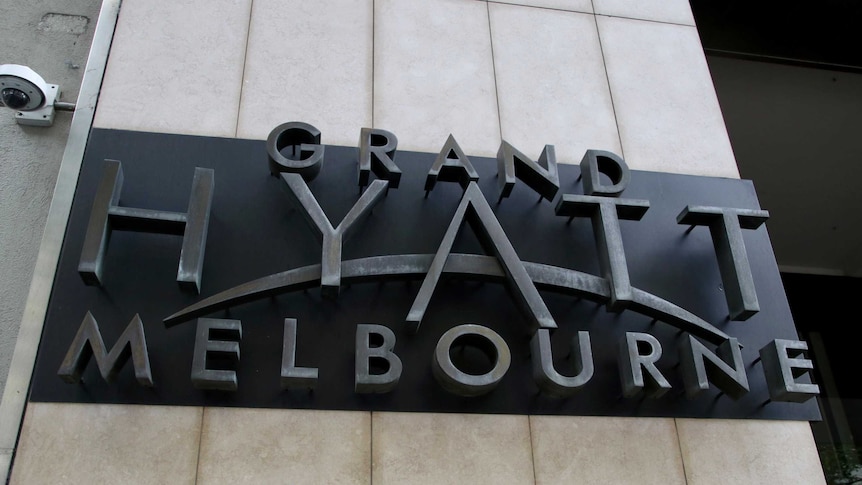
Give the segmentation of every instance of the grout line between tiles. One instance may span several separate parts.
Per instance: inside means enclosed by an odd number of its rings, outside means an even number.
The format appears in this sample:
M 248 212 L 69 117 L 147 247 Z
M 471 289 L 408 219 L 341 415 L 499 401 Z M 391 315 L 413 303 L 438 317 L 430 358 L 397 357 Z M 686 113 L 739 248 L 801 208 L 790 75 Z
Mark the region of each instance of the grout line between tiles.
M 607 63 L 604 53 L 602 38 L 598 21 L 598 16 L 594 14 L 594 18 L 602 62 L 606 77 L 608 87 L 608 91 L 610 99 L 620 146 L 620 156 L 625 160 L 625 151 L 621 135 L 620 123 L 619 120 L 614 99 L 614 95 L 610 80 Z
M 492 71 L 493 75 L 498 119 L 498 127 L 501 143 L 503 139 L 502 134 L 502 117 L 500 103 L 500 95 L 497 81 L 496 62 L 494 51 L 493 33 L 491 21 L 490 2 L 486 2 L 489 32 L 489 39 L 491 51 Z
M 538 482 L 536 472 L 534 443 L 532 429 L 532 416 L 529 415 L 527 416 L 528 422 L 529 437 L 531 456 L 531 462 L 534 482 L 534 485 Z
M 236 119 L 234 137 L 238 137 L 238 133 L 242 103 L 244 92 L 245 76 L 245 72 L 247 64 L 250 40 L 252 20 L 253 8 L 254 0 L 250 0 L 249 5 L 249 11 L 246 37 L 246 41 L 243 58 L 242 70 L 240 80 L 240 94 L 238 102 Z
M 201 464 L 201 454 L 202 442 L 204 427 L 204 419 L 207 407 L 203 406 L 201 410 L 200 429 L 199 431 L 197 460 L 195 470 L 195 474 L 194 481 L 195 485 L 197 485 L 198 481 Z
M 696 30 L 696 25 L 677 22 L 665 21 L 624 16 L 620 15 L 604 14 L 596 13 L 595 16 L 601 16 L 611 18 L 616 18 L 629 20 L 640 21 L 659 24 L 669 25 L 673 25 L 683 27 L 695 28 Z
M 675 435 L 677 439 L 677 442 L 680 454 L 680 460 L 683 470 L 683 475 L 684 481 L 686 485 L 688 484 L 688 476 L 683 455 L 683 454 L 677 421 L 675 417 L 673 420 L 674 426 Z
M 508 5 L 518 7 L 531 8 L 561 12 L 565 12 L 581 14 L 596 15 L 607 17 L 617 18 L 655 23 L 681 26 L 688 27 L 695 27 L 697 25 L 678 22 L 649 19 L 620 15 L 597 13 L 593 4 L 593 11 L 586 11 L 551 7 L 536 5 L 528 5 L 519 3 L 491 0 L 482 0 L 489 4 L 493 3 L 501 5 Z

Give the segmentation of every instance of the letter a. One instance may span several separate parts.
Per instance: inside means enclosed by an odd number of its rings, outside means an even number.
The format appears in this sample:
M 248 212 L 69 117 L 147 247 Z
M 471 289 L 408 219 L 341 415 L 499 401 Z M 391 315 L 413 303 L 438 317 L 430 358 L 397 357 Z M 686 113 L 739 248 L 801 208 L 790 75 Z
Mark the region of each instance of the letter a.
M 406 321 L 412 333 L 418 329 L 451 250 L 457 234 L 467 217 L 485 248 L 493 248 L 494 255 L 500 262 L 517 300 L 525 314 L 538 328 L 557 328 L 557 325 L 493 212 L 484 197 L 478 185 L 474 182 L 470 182 L 447 230 L 416 298 L 408 314 Z

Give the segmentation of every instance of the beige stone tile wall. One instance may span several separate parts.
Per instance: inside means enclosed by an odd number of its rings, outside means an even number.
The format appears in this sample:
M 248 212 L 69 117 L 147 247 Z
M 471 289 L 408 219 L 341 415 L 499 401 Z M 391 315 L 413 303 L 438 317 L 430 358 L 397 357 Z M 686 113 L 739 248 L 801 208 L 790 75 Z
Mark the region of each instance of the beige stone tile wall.
M 531 416 L 533 457 L 537 484 L 594 483 L 675 485 L 686 483 L 674 420 L 667 418 L 646 419 L 642 418 Z
M 538 7 L 546 9 L 563 10 L 577 12 L 590 13 L 594 13 L 593 0 L 488 0 L 488 3 L 493 3 L 510 4 L 514 5 Z
M 807 484 L 826 484 L 809 424 L 802 422 L 686 419 L 677 419 L 680 448 L 685 465 L 688 483 L 705 485 L 734 483 Z
M 451 133 L 465 153 L 481 156 L 494 156 L 500 142 L 500 131 L 487 4 L 483 2 L 456 0 L 439 0 L 416 2 L 397 0 L 375 0 L 374 25 L 374 126 L 394 132 L 399 138 L 399 148 L 417 151 L 439 151 Z
M 206 408 L 204 412 L 199 459 L 197 463 L 197 484 L 266 484 L 283 483 L 316 485 L 328 483 L 349 484 L 369 484 L 371 445 L 371 413 L 305 410 L 253 409 L 231 408 Z
M 643 20 L 650 20 L 665 23 L 673 23 L 694 26 L 694 20 L 688 0 L 663 0 L 659 1 L 625 0 L 593 0 L 594 10 L 598 15 L 622 17 Z
M 237 130 L 237 138 L 265 139 L 273 128 L 284 122 L 300 120 L 311 124 L 322 131 L 322 143 L 338 145 L 356 145 L 361 127 L 372 125 L 372 2 L 366 0 L 349 2 L 334 0 L 310 1 L 254 0 L 251 17 Z
M 554 144 L 558 162 L 578 164 L 587 149 L 599 149 L 620 153 L 620 142 L 594 16 L 589 14 L 489 3 L 502 138 L 536 160 L 545 144 Z
M 738 171 L 697 32 L 694 27 L 613 17 L 597 16 L 599 34 L 622 142 L 623 155 L 631 168 L 635 169 L 738 178 Z
M 525 416 L 462 414 L 437 414 L 374 412 L 373 417 L 373 436 L 372 478 L 374 484 L 423 484 L 434 485 L 450 483 L 489 484 L 533 484 L 533 467 L 530 440 L 529 418 Z
M 633 168 L 700 175 L 739 176 L 688 4 L 684 1 L 560 0 L 501 1 L 453 0 L 335 0 L 312 2 L 261 0 L 124 0 L 94 124 L 98 127 L 262 139 L 281 121 L 308 121 L 322 129 L 324 143 L 354 145 L 363 125 L 393 130 L 404 150 L 438 151 L 451 132 L 469 155 L 494 156 L 502 138 L 536 158 L 545 144 L 555 144 L 561 162 L 578 163 L 586 147 L 621 153 Z M 800 422 L 345 412 L 31 403 L 28 407 L 13 468 L 12 483 L 508 483 L 815 484 L 824 482 L 808 423 Z
M 124 1 L 121 8 L 98 103 L 94 123 L 95 127 L 227 137 L 234 137 L 241 91 L 251 0 L 193 0 L 181 2 L 155 1 Z
M 9 483 L 20 484 L 86 484 L 90 483 L 143 484 L 194 484 L 200 443 L 202 408 L 194 407 L 32 403 L 27 408 Z

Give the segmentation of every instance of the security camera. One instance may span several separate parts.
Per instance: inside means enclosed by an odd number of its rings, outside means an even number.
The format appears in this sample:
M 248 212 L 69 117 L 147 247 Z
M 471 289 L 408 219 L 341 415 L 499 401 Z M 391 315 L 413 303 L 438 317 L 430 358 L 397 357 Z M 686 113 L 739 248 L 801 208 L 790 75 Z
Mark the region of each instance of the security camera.
M 53 124 L 55 108 L 59 108 L 69 110 L 69 103 L 60 103 L 58 99 L 60 94 L 60 89 L 58 85 L 46 83 L 40 75 L 27 66 L 12 64 L 0 65 L 0 104 L 16 111 L 16 120 L 19 124 L 35 126 L 49 126 Z M 70 110 L 74 110 L 73 104 Z

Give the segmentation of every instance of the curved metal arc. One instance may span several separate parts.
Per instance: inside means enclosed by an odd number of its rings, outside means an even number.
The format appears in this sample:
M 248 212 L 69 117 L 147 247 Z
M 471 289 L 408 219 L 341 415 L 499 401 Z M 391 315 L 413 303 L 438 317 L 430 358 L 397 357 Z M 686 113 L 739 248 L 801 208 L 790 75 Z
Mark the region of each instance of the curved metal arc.
M 272 296 L 319 285 L 321 274 L 321 264 L 316 264 L 281 272 L 245 283 L 207 298 L 185 308 L 164 319 L 165 326 L 170 327 L 216 311 Z M 433 259 L 434 254 L 408 254 L 370 257 L 342 262 L 342 278 L 345 283 L 366 282 L 385 279 L 421 279 L 427 272 Z M 608 300 L 611 291 L 607 282 L 599 277 L 569 269 L 537 263 L 523 262 L 527 273 L 539 289 L 581 297 L 601 303 Z M 659 297 L 633 287 L 633 299 L 629 309 L 669 324 L 718 345 L 730 338 L 727 334 L 691 313 Z M 447 274 L 463 275 L 483 279 L 504 281 L 506 276 L 497 259 L 490 256 L 466 254 L 450 254 L 443 270 Z

